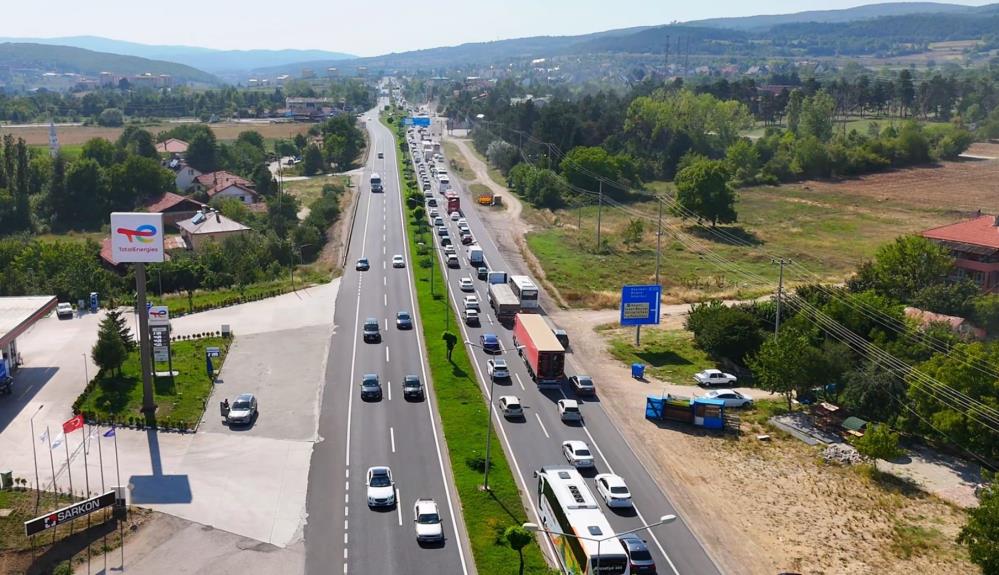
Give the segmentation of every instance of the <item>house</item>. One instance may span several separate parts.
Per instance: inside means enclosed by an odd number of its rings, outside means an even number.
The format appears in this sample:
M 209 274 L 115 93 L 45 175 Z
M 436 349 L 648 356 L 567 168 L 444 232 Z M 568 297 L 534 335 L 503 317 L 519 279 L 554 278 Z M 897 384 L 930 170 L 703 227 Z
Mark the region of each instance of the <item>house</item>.
M 165 154 L 183 154 L 187 152 L 189 146 L 187 142 L 174 138 L 170 138 L 163 142 L 157 143 L 155 147 L 158 153 Z
M 169 161 L 168 167 L 175 172 L 175 185 L 179 192 L 187 192 L 195 185 L 195 181 L 197 177 L 202 175 L 202 172 L 188 165 L 182 161 L 177 159 Z
M 190 218 L 203 209 L 206 205 L 191 198 L 168 192 L 155 201 L 145 206 L 144 211 L 151 213 L 162 213 L 164 224 L 174 224 L 181 220 Z
M 947 325 L 952 332 L 966 339 L 984 340 L 986 336 L 985 330 L 974 325 L 964 317 L 946 315 L 932 312 L 913 307 L 908 306 L 904 308 L 905 316 L 914 320 L 922 327 L 925 328 L 934 323 Z
M 958 280 L 968 278 L 974 281 L 984 293 L 999 293 L 999 216 L 989 215 L 980 215 L 976 218 L 924 231 L 921 235 L 945 247 L 955 259 L 955 270 L 950 280 Z
M 259 195 L 253 188 L 254 184 L 248 180 L 225 171 L 217 171 L 194 177 L 194 191 L 206 193 L 209 198 L 220 197 L 234 197 L 247 204 L 257 203 Z
M 206 191 L 210 199 L 221 198 L 234 198 L 248 205 L 256 204 L 259 200 L 259 195 L 253 188 L 237 183 L 230 183 L 217 186 Z
M 228 237 L 246 233 L 250 228 L 226 217 L 216 211 L 205 208 L 190 219 L 180 221 L 176 224 L 181 229 L 181 234 L 188 248 L 198 252 L 209 242 L 220 242 Z
M 318 98 L 290 97 L 286 99 L 286 107 L 288 111 L 288 115 L 298 121 L 314 121 L 319 120 L 328 115 L 332 109 L 332 101 L 327 98 Z

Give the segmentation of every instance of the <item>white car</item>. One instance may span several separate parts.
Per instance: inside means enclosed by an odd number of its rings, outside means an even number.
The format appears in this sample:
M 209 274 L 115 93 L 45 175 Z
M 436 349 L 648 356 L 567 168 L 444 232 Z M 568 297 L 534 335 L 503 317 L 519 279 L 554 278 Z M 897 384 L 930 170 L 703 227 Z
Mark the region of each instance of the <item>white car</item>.
M 557 402 L 560 419 L 563 421 L 577 421 L 581 422 L 583 418 L 579 408 L 579 404 L 576 400 L 568 399 L 561 399 Z
M 475 287 L 473 281 L 469 277 L 464 277 L 459 279 L 459 287 L 461 291 L 468 292 L 474 291 Z
M 460 213 L 456 211 L 452 212 L 451 213 L 451 218 L 450 216 L 451 221 L 458 221 L 460 217 Z
M 465 309 L 473 309 L 479 311 L 480 309 L 480 304 L 477 296 L 473 295 L 465 296 L 463 301 Z
M 438 217 L 439 215 L 439 211 L 435 208 L 431 208 L 429 212 L 429 217 L 434 218 Z
M 570 440 L 562 443 L 563 453 L 569 463 L 577 468 L 591 468 L 595 466 L 593 456 L 585 442 L 576 440 Z
M 392 264 L 394 268 L 405 268 L 405 261 L 402 255 L 397 254 L 393 256 L 392 260 Z
M 487 374 L 493 379 L 505 379 L 510 377 L 510 373 L 505 359 L 501 358 L 492 358 L 487 361 Z
M 367 502 L 369 507 L 390 507 L 395 505 L 396 499 L 394 483 L 391 470 L 386 466 L 376 466 L 368 469 L 366 478 L 367 494 Z
M 516 418 L 523 417 L 523 409 L 518 397 L 514 396 L 501 396 L 498 401 L 499 407 L 504 416 L 510 418 Z
M 72 319 L 73 313 L 73 309 L 71 304 L 67 302 L 57 303 L 56 314 L 58 318 L 68 317 Z
M 604 500 L 608 507 L 617 508 L 627 508 L 632 507 L 631 494 L 623 479 L 619 476 L 612 474 L 598 474 L 595 478 L 595 482 L 597 491 Z
M 453 255 L 457 254 L 456 253 L 454 246 L 449 244 L 444 247 L 444 252 L 446 256 Z
M 722 372 L 717 369 L 707 369 L 694 375 L 694 378 L 698 385 L 707 386 L 728 386 L 738 381 L 735 375 Z
M 464 311 L 464 318 L 466 325 L 480 325 L 480 319 L 478 310 L 466 308 Z
M 725 407 L 740 407 L 751 406 L 754 399 L 750 396 L 731 389 L 715 389 L 707 392 L 703 397 L 709 399 L 722 400 Z
M 414 505 L 414 523 L 418 543 L 436 543 L 443 542 L 444 538 L 444 534 L 442 522 L 437 505 L 433 499 L 417 499 Z
M 467 228 L 468 227 L 467 220 L 466 218 L 462 217 L 461 218 L 457 220 L 459 228 L 463 226 Z

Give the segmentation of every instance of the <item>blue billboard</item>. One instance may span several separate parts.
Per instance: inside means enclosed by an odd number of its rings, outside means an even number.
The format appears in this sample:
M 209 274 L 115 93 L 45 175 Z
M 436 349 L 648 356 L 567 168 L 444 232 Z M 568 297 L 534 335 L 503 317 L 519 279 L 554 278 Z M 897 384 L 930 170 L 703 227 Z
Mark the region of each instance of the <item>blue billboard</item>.
M 660 309 L 661 285 L 630 285 L 622 287 L 620 324 L 624 326 L 641 325 L 654 325 L 660 323 Z
M 403 120 L 403 124 L 406 126 L 410 126 L 413 125 L 413 118 L 411 117 L 405 117 Z
M 415 116 L 417 117 L 406 118 L 404 122 L 407 125 L 427 127 L 431 126 L 431 121 L 429 117 L 423 116 Z

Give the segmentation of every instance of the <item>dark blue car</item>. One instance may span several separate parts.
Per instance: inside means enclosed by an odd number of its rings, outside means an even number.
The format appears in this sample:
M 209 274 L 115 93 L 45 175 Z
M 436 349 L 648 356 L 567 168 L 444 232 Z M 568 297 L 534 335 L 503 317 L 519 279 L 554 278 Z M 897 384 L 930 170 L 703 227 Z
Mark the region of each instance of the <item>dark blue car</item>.
M 488 353 L 495 354 L 500 353 L 501 351 L 500 343 L 498 338 L 495 334 L 489 333 L 485 333 L 480 336 L 480 344 L 483 350 Z

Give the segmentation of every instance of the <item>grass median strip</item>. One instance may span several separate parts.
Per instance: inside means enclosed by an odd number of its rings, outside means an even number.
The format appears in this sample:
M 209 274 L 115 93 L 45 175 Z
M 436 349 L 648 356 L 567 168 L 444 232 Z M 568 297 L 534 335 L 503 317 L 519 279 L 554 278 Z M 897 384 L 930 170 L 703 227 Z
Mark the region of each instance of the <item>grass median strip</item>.
M 449 326 L 454 333 L 459 332 L 454 313 L 450 313 L 449 325 L 445 325 L 445 290 L 444 275 L 429 251 L 419 249 L 418 242 L 431 246 L 433 241 L 426 228 L 414 220 L 411 210 L 406 209 L 407 234 L 418 303 L 427 347 L 427 358 L 434 384 L 436 403 L 442 422 L 447 448 L 478 573 L 482 575 L 505 575 L 519 572 L 518 552 L 505 543 L 502 532 L 511 525 L 519 525 L 528 520 L 516 482 L 496 434 L 492 435 L 490 477 L 490 492 L 482 491 L 486 434 L 487 407 L 466 349 L 463 345 L 455 345 L 450 361 L 447 356 L 447 346 L 442 336 Z M 523 549 L 524 574 L 547 574 L 551 572 L 537 544 L 533 542 Z M 406 183 L 401 151 L 398 162 L 403 201 L 415 190 Z M 382 121 L 394 134 L 397 145 L 401 140 L 395 130 L 395 123 L 389 123 Z M 434 291 L 430 291 L 432 275 Z

